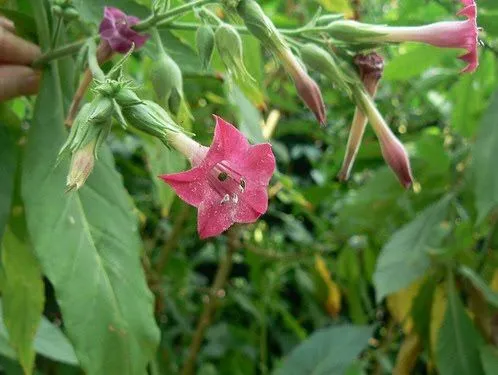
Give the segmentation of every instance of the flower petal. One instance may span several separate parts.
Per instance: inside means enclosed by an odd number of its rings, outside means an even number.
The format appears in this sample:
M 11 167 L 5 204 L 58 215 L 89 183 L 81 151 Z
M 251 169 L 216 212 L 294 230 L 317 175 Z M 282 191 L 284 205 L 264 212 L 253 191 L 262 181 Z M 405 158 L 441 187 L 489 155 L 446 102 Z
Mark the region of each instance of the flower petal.
M 253 184 L 263 186 L 267 186 L 276 168 L 275 158 L 273 153 L 271 144 L 267 143 L 263 144 L 259 144 L 250 146 L 247 152 L 238 158 L 237 168 L 247 181 Z
M 198 208 L 200 206 L 207 193 L 211 190 L 208 184 L 205 169 L 200 167 L 197 167 L 184 172 L 163 175 L 159 177 L 173 188 L 179 197 L 187 203 Z
M 268 207 L 268 197 L 267 188 L 260 187 L 245 191 L 237 205 L 235 216 L 235 221 L 241 223 L 250 223 L 254 222 L 263 214 L 267 211 Z
M 203 201 L 198 207 L 198 216 L 197 220 L 198 226 L 198 232 L 202 240 L 203 239 L 219 235 L 231 226 L 235 222 L 234 218 L 235 204 L 228 202 L 222 204 L 218 194 L 209 188 L 210 191 L 207 191 Z
M 216 124 L 214 138 L 207 155 L 205 159 L 211 159 L 219 161 L 224 160 L 233 160 L 237 161 L 240 159 L 240 155 L 247 151 L 249 144 L 247 140 L 239 130 L 229 123 L 224 120 L 220 117 L 215 115 Z

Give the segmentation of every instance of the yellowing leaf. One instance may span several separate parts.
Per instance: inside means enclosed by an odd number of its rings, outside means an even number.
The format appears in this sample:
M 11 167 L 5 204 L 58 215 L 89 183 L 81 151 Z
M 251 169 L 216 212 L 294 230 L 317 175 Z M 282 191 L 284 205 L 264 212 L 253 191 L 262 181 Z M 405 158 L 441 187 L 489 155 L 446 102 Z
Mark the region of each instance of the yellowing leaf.
M 438 286 L 435 291 L 434 294 L 431 312 L 430 336 L 431 350 L 433 354 L 434 354 L 437 343 L 438 335 L 443 322 L 446 309 L 447 301 L 447 297 L 443 286 Z
M 410 315 L 412 307 L 412 303 L 415 298 L 418 294 L 420 287 L 422 283 L 422 279 L 409 285 L 408 287 L 388 296 L 387 299 L 387 305 L 390 312 L 394 318 L 398 323 L 403 324 L 403 330 L 405 334 L 409 334 L 413 328 L 413 321 Z
M 349 18 L 353 17 L 354 13 L 353 9 L 351 7 L 349 0 L 317 0 L 318 3 L 326 10 L 330 12 L 341 13 L 347 18 Z
M 422 344 L 417 334 L 415 333 L 411 333 L 405 337 L 399 351 L 396 359 L 396 363 L 392 373 L 394 375 L 408 375 L 412 374 L 418 358 L 418 356 L 422 349 Z
M 340 311 L 341 307 L 341 293 L 338 285 L 332 279 L 331 274 L 323 258 L 317 255 L 315 259 L 315 268 L 318 273 L 325 284 L 327 288 L 327 297 L 325 303 L 325 307 L 328 313 L 333 317 L 337 317 Z

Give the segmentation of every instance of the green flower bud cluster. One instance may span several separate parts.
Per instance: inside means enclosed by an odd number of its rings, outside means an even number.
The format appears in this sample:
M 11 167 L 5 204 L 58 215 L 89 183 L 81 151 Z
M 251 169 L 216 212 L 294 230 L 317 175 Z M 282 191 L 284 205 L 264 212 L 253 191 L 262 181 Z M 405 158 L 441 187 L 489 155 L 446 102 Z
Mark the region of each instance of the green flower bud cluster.
M 55 0 L 52 6 L 52 10 L 54 14 L 67 20 L 68 21 L 73 20 L 79 18 L 79 14 L 77 10 L 72 6 L 72 1 L 70 0 Z

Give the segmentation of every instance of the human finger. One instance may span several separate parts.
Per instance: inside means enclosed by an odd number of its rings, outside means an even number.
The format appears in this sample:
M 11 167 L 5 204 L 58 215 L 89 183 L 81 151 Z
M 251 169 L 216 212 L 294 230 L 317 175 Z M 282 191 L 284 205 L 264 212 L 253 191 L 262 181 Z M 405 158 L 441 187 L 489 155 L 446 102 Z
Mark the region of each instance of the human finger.
M 4 66 L 0 66 L 0 102 L 18 96 L 35 94 L 38 90 L 40 78 L 40 73 L 26 66 L 6 65 Z
M 13 34 L 4 28 L 0 27 L 0 63 L 6 63 L 24 65 L 29 65 L 41 54 L 39 47 Z
M 0 15 L 0 27 L 1 27 L 11 32 L 14 32 L 15 30 L 15 26 L 13 22 L 7 18 Z

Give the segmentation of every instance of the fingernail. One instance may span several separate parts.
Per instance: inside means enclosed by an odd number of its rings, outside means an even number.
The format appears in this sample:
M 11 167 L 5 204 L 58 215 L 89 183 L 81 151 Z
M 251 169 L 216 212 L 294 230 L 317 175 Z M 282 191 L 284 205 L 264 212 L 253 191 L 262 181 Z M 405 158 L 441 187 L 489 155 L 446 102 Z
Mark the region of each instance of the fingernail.
M 2 27 L 12 32 L 13 31 L 15 30 L 15 23 L 10 20 L 2 16 L 0 16 L 0 27 Z

